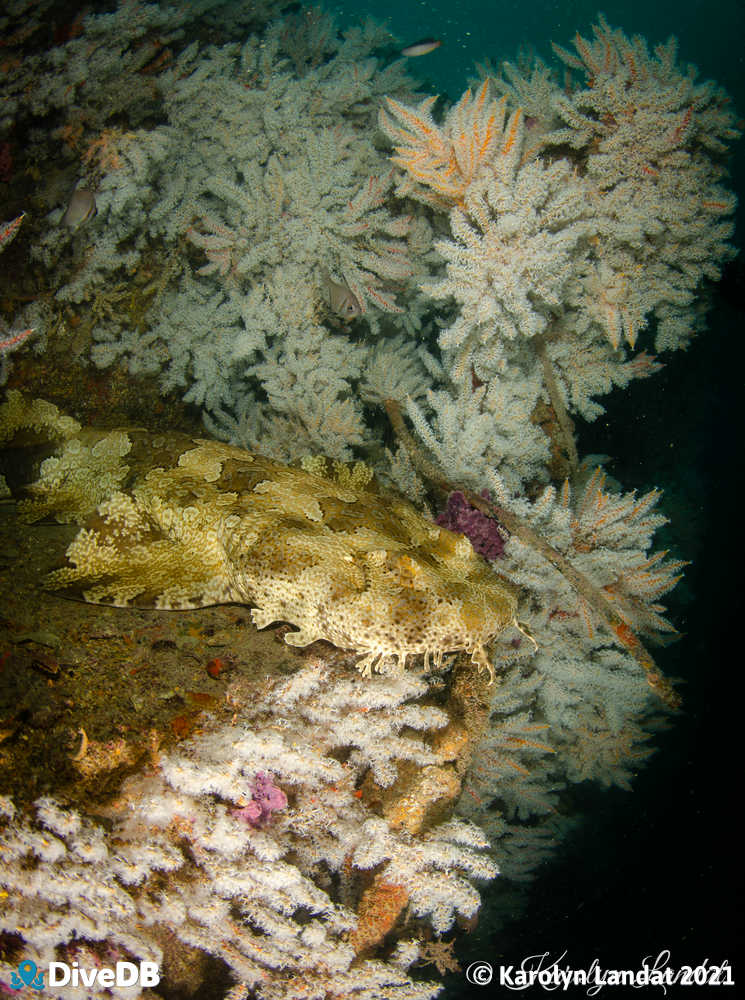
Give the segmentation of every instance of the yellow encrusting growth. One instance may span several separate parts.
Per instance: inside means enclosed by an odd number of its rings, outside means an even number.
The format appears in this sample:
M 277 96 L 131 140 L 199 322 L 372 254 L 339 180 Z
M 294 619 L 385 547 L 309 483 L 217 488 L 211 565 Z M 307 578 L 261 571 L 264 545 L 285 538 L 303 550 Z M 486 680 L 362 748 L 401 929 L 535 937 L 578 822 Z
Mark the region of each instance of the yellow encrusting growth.
M 320 639 L 362 655 L 358 666 L 363 673 L 405 666 L 408 656 L 424 655 L 425 667 L 452 651 L 467 651 L 478 665 L 492 671 L 484 646 L 516 620 L 517 592 L 474 551 L 469 541 L 425 519 L 405 498 L 383 492 L 362 462 L 350 468 L 314 459 L 311 471 L 291 467 L 222 443 L 132 430 L 101 435 L 85 430 L 79 436 L 97 440 L 94 448 L 77 446 L 75 437 L 63 444 L 68 477 L 47 476 L 32 487 L 38 504 L 25 507 L 26 518 L 34 520 L 39 512 L 88 520 L 66 551 L 68 564 L 48 576 L 49 585 L 71 591 L 91 602 L 182 609 L 232 601 L 249 604 L 257 627 L 284 620 L 298 628 L 284 637 L 288 644 L 301 647 Z M 97 450 L 98 466 L 107 470 L 91 488 L 92 452 Z M 64 483 L 81 483 L 72 496 Z
M 20 442 L 24 444 L 68 439 L 78 433 L 81 428 L 80 424 L 72 418 L 61 413 L 55 405 L 45 400 L 39 399 L 28 400 L 20 391 L 11 389 L 0 407 L 0 443 Z
M 39 478 L 30 489 L 30 495 L 19 504 L 19 511 L 26 521 L 35 521 L 49 513 L 53 513 L 58 521 L 82 523 L 98 503 L 110 496 L 127 476 L 129 468 L 120 461 L 130 451 L 131 443 L 125 431 L 102 432 L 82 431 L 77 435 L 65 441 L 56 454 L 42 461 Z

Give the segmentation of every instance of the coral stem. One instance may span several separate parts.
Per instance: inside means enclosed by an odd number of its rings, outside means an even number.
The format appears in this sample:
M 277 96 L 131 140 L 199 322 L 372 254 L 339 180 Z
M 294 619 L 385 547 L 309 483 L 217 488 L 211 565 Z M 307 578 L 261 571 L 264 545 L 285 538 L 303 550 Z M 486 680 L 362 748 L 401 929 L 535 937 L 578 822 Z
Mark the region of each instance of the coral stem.
M 574 438 L 572 424 L 557 384 L 553 368 L 547 353 L 545 340 L 542 336 L 535 338 L 537 352 L 542 364 L 544 379 L 544 384 L 561 432 L 562 443 L 570 464 L 572 474 L 577 471 L 579 464 L 578 454 Z

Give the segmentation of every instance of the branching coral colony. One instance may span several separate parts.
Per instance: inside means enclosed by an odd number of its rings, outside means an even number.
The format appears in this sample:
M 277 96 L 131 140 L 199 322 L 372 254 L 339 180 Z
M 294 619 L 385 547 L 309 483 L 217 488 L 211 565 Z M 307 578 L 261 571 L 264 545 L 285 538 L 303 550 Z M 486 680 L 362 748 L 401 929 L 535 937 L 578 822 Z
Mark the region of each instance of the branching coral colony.
M 231 444 L 84 429 L 48 404 L 9 393 L 0 413 L 0 433 L 56 442 L 21 513 L 31 520 L 48 513 L 83 525 L 51 583 L 80 590 L 87 599 L 175 608 L 223 600 L 244 600 L 260 626 L 281 618 L 299 628 L 285 637 L 300 646 L 321 636 L 358 655 L 339 661 L 313 655 L 289 680 L 277 681 L 228 728 L 216 724 L 128 781 L 104 819 L 44 798 L 31 815 L 3 799 L 2 927 L 33 961 L 112 954 L 162 961 L 167 975 L 177 951 L 218 957 L 231 971 L 234 997 L 432 997 L 439 989 L 406 971 L 460 918 L 476 914 L 479 879 L 526 879 L 570 821 L 556 810 L 561 789 L 586 778 L 627 788 L 661 712 L 678 698 L 647 649 L 656 636 L 674 631 L 658 601 L 678 580 L 682 563 L 652 549 L 660 493 L 627 494 L 579 459 L 572 418 L 596 419 L 602 394 L 658 370 L 657 352 L 683 347 L 704 328 L 705 286 L 733 254 L 726 154 L 737 133 L 725 93 L 679 64 L 674 40 L 650 50 L 600 19 L 589 39 L 576 35 L 572 50 L 556 47 L 557 71 L 540 61 L 485 76 L 441 117 L 397 64 L 376 56 L 387 35 L 371 23 L 339 37 L 330 18 L 316 9 L 276 20 L 267 27 L 226 21 L 222 4 L 206 1 L 186 14 L 146 4 L 85 17 L 54 50 L 5 63 L 3 126 L 54 114 L 76 186 L 94 191 L 98 212 L 73 230 L 59 226 L 65 204 L 25 228 L 55 296 L 43 303 L 49 314 L 71 303 L 92 326 L 94 364 L 152 373 L 202 408 L 207 428 Z M 448 513 L 494 563 L 375 482 L 373 471 L 420 503 L 430 485 L 457 492 Z M 203 46 L 187 37 L 195 17 L 228 24 L 235 40 Z M 395 452 L 380 440 L 384 404 L 397 434 Z M 42 155 L 44 134 L 29 127 L 30 155 Z M 272 808 L 257 806 L 257 788 L 271 789 Z

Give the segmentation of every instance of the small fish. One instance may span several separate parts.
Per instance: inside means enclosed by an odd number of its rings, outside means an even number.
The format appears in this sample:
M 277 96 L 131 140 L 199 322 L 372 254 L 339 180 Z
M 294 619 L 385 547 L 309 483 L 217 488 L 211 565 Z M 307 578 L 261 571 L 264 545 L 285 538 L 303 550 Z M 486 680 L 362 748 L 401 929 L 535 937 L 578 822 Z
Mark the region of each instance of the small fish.
M 322 273 L 326 300 L 331 310 L 345 321 L 349 321 L 362 314 L 363 310 L 359 301 L 347 284 L 334 281 L 325 269 Z
M 61 220 L 61 224 L 75 231 L 81 225 L 96 214 L 97 210 L 94 193 L 86 188 L 77 188 L 72 194 L 67 208 Z
M 442 45 L 442 39 L 424 38 L 401 49 L 401 55 L 407 57 L 416 57 L 428 54 Z

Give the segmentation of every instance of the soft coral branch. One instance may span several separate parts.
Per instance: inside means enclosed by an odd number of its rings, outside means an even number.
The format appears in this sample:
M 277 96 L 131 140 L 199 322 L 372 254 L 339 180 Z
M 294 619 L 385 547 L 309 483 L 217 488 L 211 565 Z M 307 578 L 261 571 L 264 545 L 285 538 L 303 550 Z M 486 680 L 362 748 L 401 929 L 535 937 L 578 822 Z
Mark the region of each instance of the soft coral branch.
M 652 656 L 606 595 L 578 570 L 556 549 L 515 514 L 503 506 L 480 496 L 464 487 L 457 487 L 446 480 L 438 468 L 422 454 L 415 440 L 405 425 L 398 404 L 390 399 L 385 401 L 385 406 L 394 431 L 409 455 L 412 462 L 422 476 L 447 493 L 459 490 L 471 506 L 499 522 L 505 529 L 541 555 L 561 573 L 572 587 L 605 622 L 617 639 L 644 669 L 649 686 L 670 709 L 678 709 L 683 702 L 671 683 L 657 666 Z

